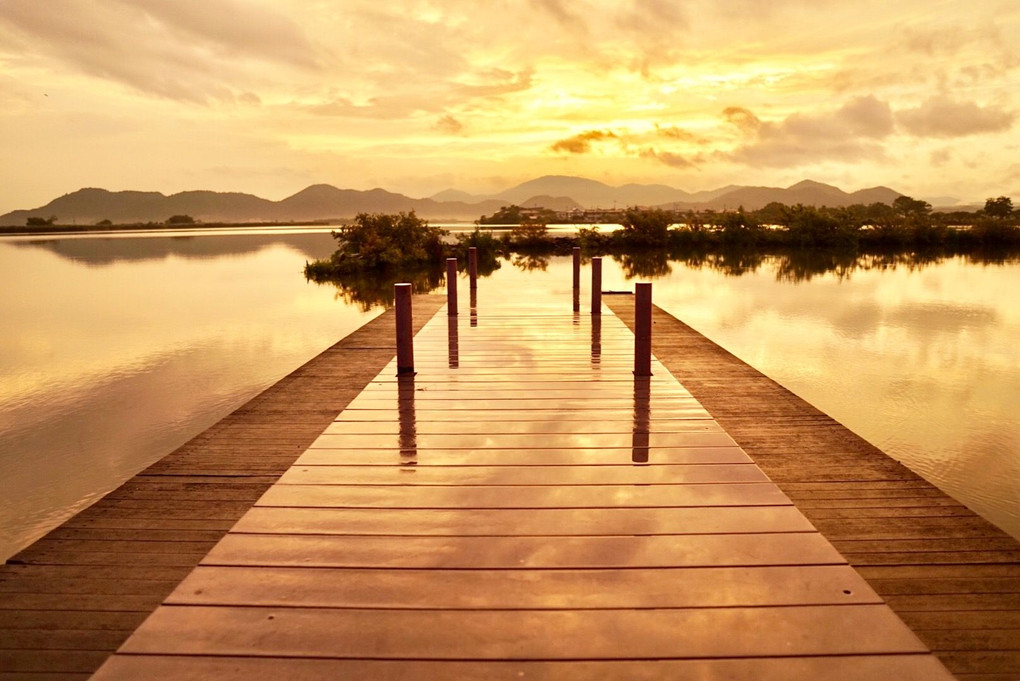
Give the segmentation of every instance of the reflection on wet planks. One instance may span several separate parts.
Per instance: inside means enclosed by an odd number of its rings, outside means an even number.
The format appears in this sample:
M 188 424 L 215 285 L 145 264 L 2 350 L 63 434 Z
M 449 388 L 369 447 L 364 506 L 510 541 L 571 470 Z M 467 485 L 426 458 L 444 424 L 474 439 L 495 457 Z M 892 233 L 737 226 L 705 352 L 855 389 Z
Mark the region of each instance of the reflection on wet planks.
M 519 315 L 472 291 L 470 322 L 440 313 L 417 335 L 415 350 L 417 375 L 397 378 L 394 364 L 385 369 L 243 518 L 97 676 L 108 681 L 150 674 L 174 678 L 243 673 L 246 679 L 273 677 L 290 662 L 310 679 L 349 674 L 384 678 L 672 678 L 855 679 L 877 671 L 904 679 L 951 679 L 911 632 L 675 379 L 657 363 L 650 378 L 633 377 L 629 333 L 615 315 L 557 314 Z

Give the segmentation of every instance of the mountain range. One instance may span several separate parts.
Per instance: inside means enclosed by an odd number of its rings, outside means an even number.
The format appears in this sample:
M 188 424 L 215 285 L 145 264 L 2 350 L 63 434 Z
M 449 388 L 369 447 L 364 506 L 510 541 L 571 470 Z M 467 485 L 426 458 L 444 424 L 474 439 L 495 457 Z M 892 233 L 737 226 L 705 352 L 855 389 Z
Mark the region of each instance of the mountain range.
M 561 211 L 583 208 L 620 208 L 634 206 L 693 209 L 733 210 L 740 206 L 751 211 L 772 202 L 836 207 L 862 203 L 892 203 L 901 193 L 882 186 L 849 193 L 836 187 L 808 180 L 785 188 L 730 185 L 709 191 L 690 192 L 660 184 L 628 184 L 614 187 L 591 179 L 566 176 L 544 176 L 521 184 L 494 195 L 476 195 L 452 189 L 424 198 L 414 198 L 377 188 L 366 191 L 338 188 L 325 184 L 312 185 L 281 201 L 271 201 L 250 194 L 190 191 L 167 195 L 157 192 L 121 191 L 87 188 L 66 194 L 38 208 L 12 211 L 0 217 L 0 225 L 25 225 L 27 218 L 56 216 L 59 224 L 93 224 L 107 219 L 116 224 L 163 222 L 173 215 L 188 215 L 201 222 L 293 222 L 349 219 L 362 212 L 383 213 L 415 211 L 420 217 L 441 221 L 474 220 L 507 205 L 538 206 Z

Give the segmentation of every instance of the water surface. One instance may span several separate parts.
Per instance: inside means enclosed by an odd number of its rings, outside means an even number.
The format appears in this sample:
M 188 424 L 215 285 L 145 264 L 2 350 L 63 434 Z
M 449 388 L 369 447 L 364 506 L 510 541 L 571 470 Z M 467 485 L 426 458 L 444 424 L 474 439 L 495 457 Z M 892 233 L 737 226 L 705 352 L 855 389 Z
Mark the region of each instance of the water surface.
M 5 558 L 213 423 L 377 314 L 337 302 L 333 291 L 305 282 L 302 271 L 305 260 L 329 254 L 334 244 L 328 234 L 191 235 L 183 236 L 85 236 L 50 240 L 34 238 L 0 239 L 0 274 L 4 292 L 0 304 L 5 331 L 0 338 L 0 555 Z
M 228 230 L 215 234 L 78 235 L 64 238 L 0 238 L 0 312 L 6 324 L 0 339 L 0 558 L 10 555 L 210 425 L 381 311 L 364 309 L 375 294 L 307 283 L 302 274 L 304 262 L 333 251 L 327 228 L 309 234 L 285 230 Z M 1020 282 L 1020 264 L 975 264 L 958 258 L 920 265 L 814 268 L 775 257 L 749 263 L 715 260 L 688 264 L 605 258 L 604 289 L 631 289 L 635 280 L 653 280 L 655 302 L 858 433 L 1000 526 L 1020 538 L 1020 302 L 1013 293 Z M 544 280 L 552 294 L 570 304 L 570 258 L 515 258 L 479 285 L 511 296 L 523 278 Z

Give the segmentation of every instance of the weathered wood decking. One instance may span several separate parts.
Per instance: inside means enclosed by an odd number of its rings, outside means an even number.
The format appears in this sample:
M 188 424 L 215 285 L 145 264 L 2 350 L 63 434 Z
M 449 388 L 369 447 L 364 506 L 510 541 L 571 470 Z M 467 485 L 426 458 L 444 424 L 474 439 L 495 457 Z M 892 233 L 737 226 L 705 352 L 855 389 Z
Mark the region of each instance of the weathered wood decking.
M 950 669 L 958 678 L 974 681 L 1020 680 L 1020 543 L 826 415 L 664 311 L 654 309 L 653 351 L 766 473 Z M 606 303 L 629 324 L 633 325 L 633 302 L 625 297 L 607 299 Z
M 484 299 L 480 313 L 435 317 L 416 338 L 417 377 L 397 380 L 392 363 L 356 398 L 101 669 L 96 679 L 423 679 L 488 678 L 601 679 L 951 679 L 916 637 L 676 380 L 658 364 L 651 380 L 631 376 L 632 335 L 615 316 L 566 315 L 534 296 L 526 311 Z
M 395 354 L 392 312 L 387 312 L 333 346 L 198 436 L 0 566 L 0 680 L 63 681 L 88 678 L 126 638 L 159 605 L 231 527 Z M 419 329 L 444 301 L 443 295 L 415 297 L 415 324 Z

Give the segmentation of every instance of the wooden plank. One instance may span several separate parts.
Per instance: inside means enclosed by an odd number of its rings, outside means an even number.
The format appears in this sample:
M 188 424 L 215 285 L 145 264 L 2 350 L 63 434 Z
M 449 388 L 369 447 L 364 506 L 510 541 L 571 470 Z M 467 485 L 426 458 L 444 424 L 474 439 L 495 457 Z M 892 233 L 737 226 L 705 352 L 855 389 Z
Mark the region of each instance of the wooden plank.
M 418 450 L 437 449 L 509 449 L 534 447 L 551 448 L 622 448 L 632 446 L 634 439 L 632 432 L 626 433 L 581 435 L 574 433 L 497 434 L 475 435 L 448 434 L 444 435 L 416 434 L 415 445 Z M 324 433 L 313 442 L 310 448 L 399 449 L 406 446 L 399 434 L 388 435 L 337 435 Z M 725 432 L 689 432 L 685 433 L 650 433 L 644 446 L 651 447 L 722 447 L 735 445 L 733 441 Z
M 796 565 L 841 565 L 846 561 L 816 533 L 713 535 L 559 537 L 555 542 L 546 537 L 478 537 L 263 535 L 232 533 L 222 539 L 202 562 L 207 565 L 291 566 L 462 569 L 511 567 L 518 568 L 627 568 Z
M 634 509 L 525 509 L 503 510 L 481 509 L 467 511 L 439 509 L 435 510 L 254 508 L 238 521 L 234 531 L 245 533 L 280 534 L 407 535 L 470 536 L 529 536 L 612 535 L 629 534 L 650 535 L 752 533 L 777 532 L 814 532 L 813 528 L 795 508 L 778 506 L 752 507 Z
M 542 570 L 538 569 L 458 570 L 421 569 L 387 570 L 199 566 L 165 602 L 174 605 L 201 605 L 370 609 L 533 610 L 655 608 L 717 608 L 739 604 L 743 607 L 813 605 L 880 604 L 881 600 L 860 576 L 847 566 L 724 568 L 664 568 L 658 569 Z
M 451 410 L 431 402 L 420 402 L 416 401 L 414 413 L 416 422 L 483 421 L 501 420 L 505 422 L 520 421 L 530 421 L 544 414 L 554 415 L 558 420 L 573 421 L 591 421 L 588 410 L 563 409 L 551 403 L 548 410 L 491 410 L 471 408 L 466 404 L 464 409 Z M 391 405 L 386 408 L 357 408 L 349 407 L 339 414 L 335 420 L 339 422 L 399 421 L 399 412 Z M 658 421 L 678 419 L 697 419 L 710 418 L 705 410 L 692 401 L 691 406 L 668 408 L 662 407 L 656 402 L 649 407 L 647 416 L 650 421 Z M 599 409 L 599 417 L 608 421 L 633 420 L 634 414 L 633 405 L 625 408 Z
M 481 449 L 467 449 L 457 450 L 435 449 L 420 452 L 419 462 L 434 466 L 567 466 L 590 465 L 632 465 L 635 447 L 626 448 L 572 449 L 535 448 L 503 450 Z M 743 464 L 752 462 L 739 447 L 722 447 L 646 448 L 640 442 L 638 446 L 648 459 L 642 463 L 661 464 Z M 350 465 L 391 465 L 402 460 L 395 455 L 404 450 L 309 449 L 295 461 L 295 465 L 304 466 L 345 464 Z
M 133 681 L 143 678 L 158 678 L 167 681 L 274 681 L 278 679 L 293 681 L 333 681 L 337 679 L 371 679 L 379 681 L 418 681 L 422 679 L 512 681 L 523 679 L 538 681 L 656 681 L 663 679 L 697 679 L 701 681 L 731 681 L 735 679 L 754 679 L 758 681 L 787 681 L 798 678 L 820 681 L 859 681 L 863 679 L 896 679 L 900 681 L 946 681 L 951 678 L 939 664 L 928 656 L 879 655 L 867 657 L 823 657 L 692 660 L 661 660 L 584 662 L 426 661 L 400 662 L 380 660 L 303 659 L 189 656 L 185 657 L 131 655 L 111 658 L 97 676 L 95 681 Z
M 611 421 L 603 418 L 598 421 L 555 420 L 553 413 L 541 420 L 487 421 L 475 420 L 452 423 L 446 422 L 422 422 L 414 418 L 413 425 L 400 423 L 398 418 L 388 422 L 367 422 L 337 421 L 329 425 L 324 431 L 324 435 L 383 435 L 398 436 L 411 428 L 416 436 L 447 435 L 454 429 L 460 435 L 557 435 L 632 434 L 638 426 L 633 417 L 625 420 Z M 662 433 L 686 433 L 723 432 L 717 423 L 708 419 L 694 419 L 663 421 L 646 420 L 640 427 L 643 431 L 655 434 Z
M 599 508 L 622 507 L 640 508 L 790 505 L 789 501 L 776 486 L 769 483 L 747 483 L 739 484 L 657 485 L 549 486 L 459 486 L 454 489 L 432 486 L 395 487 L 389 486 L 298 485 L 279 484 L 269 489 L 256 505 L 261 507 L 388 508 L 487 508 Z
M 418 450 L 413 457 L 394 450 L 391 466 L 342 466 L 334 465 L 296 466 L 280 477 L 281 484 L 294 485 L 325 484 L 362 485 L 398 484 L 411 485 L 557 485 L 595 485 L 618 484 L 636 485 L 673 484 L 760 483 L 768 480 L 757 467 L 749 464 L 648 465 L 641 463 L 617 466 L 429 466 L 428 451 Z M 653 458 L 655 453 L 649 452 L 647 458 Z
M 803 607 L 721 608 L 678 610 L 495 611 L 381 610 L 161 606 L 120 649 L 126 654 L 247 655 L 327 658 L 516 660 L 655 659 L 901 653 L 926 652 L 919 640 L 883 605 Z M 720 636 L 718 632 L 742 632 L 740 636 Z

